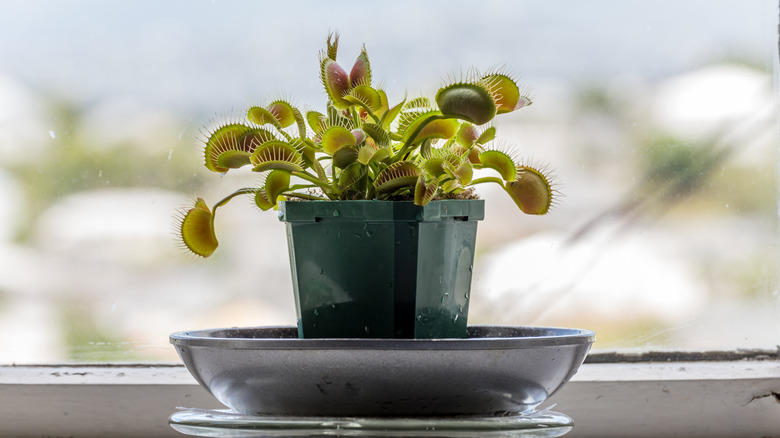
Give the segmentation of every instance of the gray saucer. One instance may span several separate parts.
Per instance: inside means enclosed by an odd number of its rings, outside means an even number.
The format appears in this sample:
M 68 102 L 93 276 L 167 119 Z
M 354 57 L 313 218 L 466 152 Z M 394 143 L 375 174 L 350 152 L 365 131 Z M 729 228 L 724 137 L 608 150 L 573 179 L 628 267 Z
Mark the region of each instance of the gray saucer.
M 170 339 L 191 374 L 222 403 L 238 413 L 271 416 L 371 416 L 375 417 L 404 416 L 490 416 L 508 413 L 530 413 L 573 376 L 584 359 L 595 337 L 592 331 L 573 329 L 495 326 L 471 326 L 467 339 L 298 339 L 296 327 L 270 327 L 203 330 L 174 333 Z

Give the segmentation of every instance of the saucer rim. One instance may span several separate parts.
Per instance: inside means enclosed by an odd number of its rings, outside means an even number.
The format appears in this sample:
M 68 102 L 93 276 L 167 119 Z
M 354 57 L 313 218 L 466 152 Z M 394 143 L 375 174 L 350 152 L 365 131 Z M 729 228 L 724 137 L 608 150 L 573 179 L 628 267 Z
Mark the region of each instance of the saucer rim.
M 452 338 L 432 339 L 390 339 L 368 338 L 323 338 L 303 339 L 291 336 L 279 337 L 225 337 L 225 333 L 237 333 L 255 331 L 267 332 L 280 331 L 290 334 L 297 333 L 297 327 L 279 325 L 277 326 L 234 327 L 180 331 L 170 334 L 169 340 L 172 345 L 184 347 L 204 347 L 235 350 L 313 349 L 322 350 L 469 350 L 513 349 L 532 348 L 542 346 L 555 346 L 592 344 L 595 340 L 595 334 L 592 330 L 572 328 L 501 325 L 469 325 L 470 333 L 484 331 L 494 335 L 469 337 L 461 339 Z M 525 331 L 539 333 L 531 336 L 501 335 L 502 331 L 516 332 Z

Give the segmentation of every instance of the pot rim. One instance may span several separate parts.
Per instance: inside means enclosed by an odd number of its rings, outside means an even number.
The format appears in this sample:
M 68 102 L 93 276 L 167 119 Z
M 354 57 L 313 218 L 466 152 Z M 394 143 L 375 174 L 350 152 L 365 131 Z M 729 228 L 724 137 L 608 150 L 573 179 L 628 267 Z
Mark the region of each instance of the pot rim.
M 422 207 L 410 201 L 361 200 L 321 200 L 283 201 L 279 202 L 278 217 L 280 221 L 291 223 L 299 222 L 342 221 L 348 220 L 372 222 L 423 222 L 449 220 L 478 221 L 484 219 L 485 212 L 484 207 L 485 201 L 481 199 L 446 199 L 432 201 Z

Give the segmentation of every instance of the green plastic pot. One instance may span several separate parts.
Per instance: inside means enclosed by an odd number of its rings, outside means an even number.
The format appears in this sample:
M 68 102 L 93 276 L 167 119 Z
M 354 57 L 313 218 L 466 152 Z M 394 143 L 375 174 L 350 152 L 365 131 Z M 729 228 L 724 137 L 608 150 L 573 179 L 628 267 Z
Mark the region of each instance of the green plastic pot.
M 300 338 L 408 338 L 425 339 L 466 337 L 467 319 L 477 225 L 477 221 L 484 218 L 484 200 L 450 200 L 432 201 L 422 208 L 408 201 L 290 201 L 280 203 L 279 218 L 286 223 L 288 245 Z

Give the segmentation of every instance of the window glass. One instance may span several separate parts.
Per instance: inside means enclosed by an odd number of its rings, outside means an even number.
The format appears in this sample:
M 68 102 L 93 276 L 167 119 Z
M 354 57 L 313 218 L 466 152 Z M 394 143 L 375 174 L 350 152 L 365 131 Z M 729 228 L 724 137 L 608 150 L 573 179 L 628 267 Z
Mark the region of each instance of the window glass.
M 482 71 L 502 65 L 533 93 L 534 105 L 496 119 L 499 137 L 518 148 L 523 160 L 552 168 L 560 195 L 554 212 L 541 218 L 522 215 L 504 194 L 484 185 L 477 190 L 487 203 L 485 219 L 479 226 L 470 319 L 475 324 L 572 326 L 597 330 L 597 349 L 705 349 L 774 348 L 780 341 L 777 228 L 777 5 L 770 1 L 500 1 L 286 2 L 218 1 L 33 1 L 0 4 L 0 251 L 0 363 L 42 363 L 80 361 L 176 361 L 166 335 L 177 330 L 229 326 L 296 324 L 284 228 L 273 213 L 261 213 L 247 202 L 232 202 L 219 216 L 220 249 L 207 261 L 186 255 L 171 232 L 177 209 L 191 203 L 196 193 L 212 202 L 241 185 L 258 183 L 250 172 L 219 176 L 202 167 L 202 126 L 240 115 L 246 107 L 282 96 L 302 107 L 323 111 L 326 98 L 318 78 L 318 55 L 330 30 L 341 32 L 340 59 L 353 58 L 365 42 L 376 78 L 383 82 L 391 101 L 428 93 L 473 67 Z

